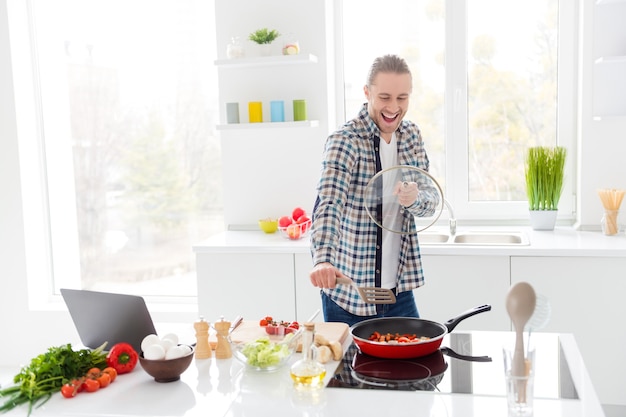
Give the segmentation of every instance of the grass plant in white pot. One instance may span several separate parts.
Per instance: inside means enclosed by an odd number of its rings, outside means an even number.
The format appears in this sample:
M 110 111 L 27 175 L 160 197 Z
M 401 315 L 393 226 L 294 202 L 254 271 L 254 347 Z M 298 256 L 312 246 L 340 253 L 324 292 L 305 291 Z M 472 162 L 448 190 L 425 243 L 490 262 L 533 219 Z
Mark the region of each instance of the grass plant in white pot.
M 265 28 L 261 28 L 254 31 L 255 32 L 250 33 L 248 39 L 259 45 L 260 51 L 260 56 L 267 56 L 272 55 L 272 42 L 278 38 L 280 34 L 277 30 Z
M 532 147 L 528 149 L 525 164 L 525 175 L 531 225 L 534 230 L 553 230 L 555 225 L 558 211 L 558 205 L 563 188 L 564 168 L 566 157 L 566 151 L 564 147 L 558 146 L 554 147 Z

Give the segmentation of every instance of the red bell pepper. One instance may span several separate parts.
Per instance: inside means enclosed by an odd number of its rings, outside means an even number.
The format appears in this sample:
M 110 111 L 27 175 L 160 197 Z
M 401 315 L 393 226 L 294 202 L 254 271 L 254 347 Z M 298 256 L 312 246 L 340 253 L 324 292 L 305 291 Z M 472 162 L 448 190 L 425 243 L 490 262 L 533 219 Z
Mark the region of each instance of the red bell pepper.
M 130 344 L 126 343 L 117 343 L 112 347 L 107 356 L 107 365 L 114 368 L 118 374 L 122 374 L 130 372 L 135 368 L 138 360 L 138 354 Z

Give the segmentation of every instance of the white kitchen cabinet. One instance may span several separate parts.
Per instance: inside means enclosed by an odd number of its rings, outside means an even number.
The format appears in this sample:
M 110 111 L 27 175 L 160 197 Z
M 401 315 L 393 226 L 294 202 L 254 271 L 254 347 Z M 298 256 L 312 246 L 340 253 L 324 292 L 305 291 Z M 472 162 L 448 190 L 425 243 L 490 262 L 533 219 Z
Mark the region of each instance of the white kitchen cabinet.
M 212 322 L 222 316 L 228 320 L 240 315 L 249 320 L 253 320 L 269 315 L 286 320 L 291 320 L 295 313 L 294 261 L 291 253 L 213 253 L 197 253 L 198 294 L 202 294 L 198 302 L 199 315 Z
M 594 58 L 593 75 L 593 114 L 596 118 L 620 116 L 626 116 L 626 28 L 624 21 L 626 14 L 626 0 L 597 0 L 594 9 L 594 35 L 593 54 Z
M 294 273 L 295 281 L 296 303 L 296 317 L 298 321 L 303 321 L 310 317 L 315 311 L 320 310 L 320 314 L 316 320 L 323 320 L 321 299 L 320 294 L 320 289 L 313 286 L 310 281 L 309 275 L 313 266 L 311 254 L 307 253 L 295 253 L 294 258 L 295 268 Z
M 550 301 L 552 310 L 550 322 L 543 331 L 550 332 L 572 333 L 575 337 L 596 390 L 602 404 L 626 405 L 626 399 L 624 386 L 626 381 L 626 332 L 623 320 L 626 315 L 626 305 L 623 300 L 626 293 L 626 281 L 623 276 L 626 269 L 626 257 L 511 257 L 511 280 L 513 284 L 522 281 L 528 282 L 535 288 L 536 292 L 546 296 Z
M 309 274 L 313 264 L 309 253 L 295 253 L 287 251 L 283 253 L 247 252 L 236 253 L 204 252 L 196 255 L 197 263 L 198 285 L 199 294 L 205 294 L 198 301 L 199 314 L 207 319 L 213 321 L 221 316 L 230 319 L 242 314 L 246 319 L 254 319 L 270 315 L 278 319 L 304 321 L 321 307 L 319 291 L 309 283 Z M 320 313 L 318 320 L 323 319 Z
M 444 322 L 471 308 L 488 303 L 492 306 L 492 310 L 464 320 L 456 328 L 462 330 L 500 330 L 505 331 L 510 329 L 509 321 L 505 308 L 504 300 L 509 288 L 509 256 L 453 256 L 423 255 L 423 265 L 426 283 L 423 287 L 414 290 L 416 301 L 422 318 L 440 322 Z

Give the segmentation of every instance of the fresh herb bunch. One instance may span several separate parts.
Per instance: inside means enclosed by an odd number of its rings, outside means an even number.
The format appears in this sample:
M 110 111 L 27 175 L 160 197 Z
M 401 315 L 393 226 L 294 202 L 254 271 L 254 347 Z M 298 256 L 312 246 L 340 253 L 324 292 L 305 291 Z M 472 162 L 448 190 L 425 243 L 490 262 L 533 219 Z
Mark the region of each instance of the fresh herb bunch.
M 280 36 L 279 32 L 275 30 L 270 30 L 266 28 L 262 28 L 255 31 L 250 34 L 248 39 L 258 44 L 269 44 L 275 40 L 276 38 Z
M 563 186 L 564 171 L 564 167 L 566 156 L 566 149 L 562 147 L 533 147 L 528 149 L 525 167 L 526 188 L 529 206 L 529 210 L 557 210 Z
M 105 344 L 94 350 L 84 349 L 76 351 L 72 350 L 71 344 L 56 347 L 50 347 L 47 352 L 32 359 L 29 365 L 22 368 L 13 380 L 15 385 L 0 390 L 0 397 L 7 398 L 0 407 L 0 413 L 4 413 L 22 404 L 29 403 L 28 414 L 29 416 L 34 408 L 42 405 L 55 393 L 59 391 L 63 384 L 74 378 L 84 376 L 89 369 L 96 367 L 102 369 L 106 368 L 106 355 L 103 351 Z

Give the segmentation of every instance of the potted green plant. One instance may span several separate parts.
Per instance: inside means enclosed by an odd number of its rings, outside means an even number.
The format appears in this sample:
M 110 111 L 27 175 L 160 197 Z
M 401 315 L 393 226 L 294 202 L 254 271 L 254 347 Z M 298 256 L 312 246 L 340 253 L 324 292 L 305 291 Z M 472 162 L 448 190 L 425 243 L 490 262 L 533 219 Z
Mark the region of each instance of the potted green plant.
M 275 30 L 270 30 L 267 28 L 262 28 L 252 32 L 249 36 L 249 40 L 250 40 L 258 44 L 271 44 L 274 40 L 280 36 L 279 32 Z
M 280 34 L 277 30 L 265 28 L 261 28 L 256 30 L 249 35 L 248 39 L 254 42 L 260 46 L 261 50 L 261 55 L 270 55 L 271 53 L 270 45 L 274 40 L 280 36 Z
M 525 172 L 526 188 L 532 228 L 536 230 L 553 230 L 555 225 L 559 202 L 563 187 L 564 171 L 564 166 L 566 158 L 566 151 L 564 147 L 557 146 L 555 147 L 532 147 L 528 149 L 525 162 Z

